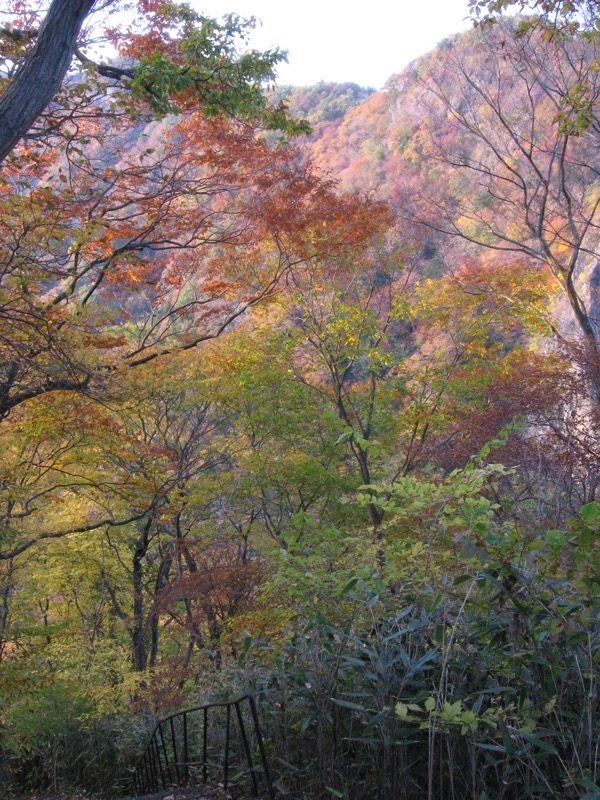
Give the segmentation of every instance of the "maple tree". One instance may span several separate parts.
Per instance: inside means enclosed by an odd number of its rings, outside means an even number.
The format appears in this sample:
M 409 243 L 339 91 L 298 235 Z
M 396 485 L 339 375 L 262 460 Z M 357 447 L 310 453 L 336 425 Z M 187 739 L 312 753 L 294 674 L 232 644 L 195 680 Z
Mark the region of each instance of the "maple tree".
M 82 389 L 120 363 L 138 365 L 178 346 L 189 347 L 217 334 L 251 305 L 274 290 L 284 271 L 308 254 L 285 228 L 285 209 L 310 201 L 312 193 L 324 200 L 330 190 L 306 174 L 303 179 L 291 172 L 289 153 L 274 154 L 247 129 L 195 116 L 180 121 L 160 150 L 124 153 L 114 131 L 112 156 L 106 150 L 96 163 L 86 156 L 64 168 L 59 162 L 41 181 L 39 170 L 25 177 L 22 169 L 3 180 L 4 325 L 5 369 L 2 398 L 2 417 L 22 401 L 53 389 Z M 22 195 L 17 189 L 27 177 L 39 184 Z M 275 254 L 268 256 L 266 247 L 273 246 Z M 296 233 L 303 223 L 296 217 Z
M 388 522 L 383 529 L 383 508 L 370 503 L 361 511 L 339 501 L 366 484 L 383 484 L 428 469 L 460 463 L 519 414 L 530 413 L 549 401 L 543 368 L 532 368 L 532 354 L 506 353 L 501 342 L 516 335 L 523 324 L 542 328 L 545 292 L 528 283 L 529 272 L 499 273 L 488 287 L 485 274 L 465 271 L 439 288 L 428 282 L 411 288 L 410 275 L 398 268 L 393 250 L 365 252 L 366 263 L 376 255 L 373 271 L 341 260 L 333 273 L 331 262 L 294 274 L 295 292 L 255 316 L 253 328 L 233 332 L 191 361 L 182 354 L 170 369 L 157 360 L 146 371 L 129 371 L 118 407 L 95 423 L 102 423 L 69 453 L 58 428 L 54 466 L 48 456 L 35 487 L 35 506 L 45 508 L 45 524 L 58 544 L 73 528 L 74 517 L 108 530 L 107 546 L 126 568 L 126 573 L 103 572 L 99 579 L 124 637 L 129 639 L 134 670 L 176 669 L 160 644 L 169 627 L 167 653 L 179 652 L 177 667 L 184 675 L 198 649 L 222 653 L 224 631 L 248 621 L 269 630 L 274 613 L 285 613 L 281 596 L 272 612 L 262 612 L 253 599 L 254 585 L 277 564 L 274 586 L 288 586 L 295 602 L 308 590 L 327 603 L 326 585 L 333 591 L 352 576 L 359 550 L 363 571 L 376 569 L 378 554 L 371 544 L 393 554 L 398 533 Z M 39 530 L 28 540 L 34 499 L 26 488 L 19 506 L 12 508 L 13 541 L 29 547 L 44 540 Z M 48 440 L 50 418 L 62 400 L 51 392 L 36 407 Z M 32 425 L 31 409 L 21 409 L 25 442 Z M 83 397 L 78 403 L 90 426 L 93 402 Z M 7 566 L 16 564 L 10 538 L 4 553 Z M 55 599 L 47 611 L 51 619 L 62 612 Z M 416 351 L 417 341 L 429 338 L 435 346 Z M 125 522 L 118 528 L 103 516 L 108 512 Z M 74 433 L 82 429 L 72 415 L 68 424 Z M 336 575 L 322 576 L 335 558 Z M 55 485 L 52 475 L 72 477 Z M 14 464 L 6 464 L 7 476 L 15 472 Z M 280 564 L 277 551 L 288 554 Z M 31 480 L 31 468 L 20 470 Z M 20 510 L 32 510 L 19 521 Z
M 535 334 L 550 331 L 545 312 L 549 286 L 531 280 L 535 271 L 520 264 L 497 274 L 470 266 L 444 281 L 415 281 L 393 236 L 389 242 L 348 261 L 320 263 L 317 268 L 293 273 L 293 294 L 279 298 L 282 316 L 270 316 L 249 341 L 247 332 L 231 352 L 228 339 L 214 355 L 215 399 L 236 415 L 230 435 L 241 448 L 222 478 L 222 486 L 237 488 L 223 506 L 234 527 L 260 542 L 262 530 L 287 554 L 285 559 L 315 558 L 315 573 L 320 575 L 318 561 L 328 562 L 328 547 L 337 547 L 334 529 L 360 540 L 362 569 L 368 564 L 366 533 L 381 546 L 380 563 L 391 542 L 381 507 L 366 502 L 360 513 L 339 510 L 339 494 L 368 496 L 370 484 L 385 484 L 425 470 L 446 469 L 461 465 L 515 419 L 547 407 L 553 401 L 547 391 L 554 374 L 543 358 L 524 348 L 524 330 Z M 331 532 L 331 539 L 318 534 L 324 528 Z M 340 554 L 336 569 L 344 573 Z

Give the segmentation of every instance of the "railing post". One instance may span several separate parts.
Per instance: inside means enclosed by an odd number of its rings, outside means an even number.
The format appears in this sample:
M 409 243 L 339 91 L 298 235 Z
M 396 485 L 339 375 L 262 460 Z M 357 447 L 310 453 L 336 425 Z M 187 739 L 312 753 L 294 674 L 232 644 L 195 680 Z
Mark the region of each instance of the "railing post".
M 262 762 L 270 800 L 275 800 L 275 795 L 272 783 L 265 750 L 260 728 L 257 709 L 254 697 L 252 695 L 248 695 L 249 704 L 257 738 L 257 742 Z
M 183 752 L 185 772 L 185 778 L 186 786 L 189 782 L 190 777 L 189 770 L 189 758 L 188 741 L 187 718 L 187 713 L 185 710 L 183 713 Z
M 181 780 L 177 747 L 175 729 L 173 717 L 172 715 L 169 719 L 172 744 L 173 755 L 175 772 L 176 772 L 178 785 L 181 785 Z
M 231 711 L 231 707 L 229 703 L 226 707 L 226 726 L 225 743 L 224 766 L 224 777 L 223 786 L 225 791 L 227 791 L 228 787 L 229 752 L 230 742 L 230 733 Z
M 149 791 L 158 791 L 158 777 L 160 773 L 160 754 L 158 753 L 155 733 L 153 733 L 148 752 L 149 756 L 149 760 L 152 767 L 151 771 L 152 775 L 148 788 Z M 158 754 L 158 761 L 157 758 L 157 752 Z
M 169 758 L 165 743 L 164 737 L 162 729 L 162 722 L 160 722 L 158 726 L 158 730 L 160 738 L 165 759 L 165 770 L 168 775 L 169 783 L 172 784 L 173 778 L 172 779 L 171 767 L 169 762 Z M 164 788 L 169 788 L 168 786 Z
M 150 763 L 151 765 L 150 753 L 147 749 L 143 759 L 143 769 L 144 779 L 141 774 L 140 777 L 142 784 L 142 794 L 150 793 L 152 773 Z M 147 792 L 143 790 L 147 788 Z
M 253 787 L 254 797 L 258 799 L 258 784 L 248 739 L 241 709 L 241 700 L 235 702 L 235 708 L 243 744 L 250 773 Z
M 207 726 L 208 720 L 208 708 L 204 706 L 203 713 L 203 779 L 203 783 L 206 784 L 207 782 L 207 756 L 208 734 Z

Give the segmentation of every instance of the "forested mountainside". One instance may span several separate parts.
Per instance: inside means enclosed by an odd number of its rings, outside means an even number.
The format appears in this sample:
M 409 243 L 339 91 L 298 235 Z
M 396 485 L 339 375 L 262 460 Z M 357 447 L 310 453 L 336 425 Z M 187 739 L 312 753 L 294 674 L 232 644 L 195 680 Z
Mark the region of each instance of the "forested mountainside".
M 403 221 L 405 242 L 411 239 L 414 222 L 420 269 L 434 277 L 463 262 L 466 254 L 480 263 L 506 263 L 507 258 L 533 260 L 554 273 L 559 283 L 577 285 L 558 299 L 558 314 L 565 331 L 579 325 L 590 339 L 596 310 L 598 234 L 595 220 L 597 196 L 597 140 L 592 114 L 588 122 L 584 118 L 597 101 L 595 83 L 590 81 L 591 105 L 582 115 L 584 101 L 567 88 L 589 82 L 589 65 L 580 47 L 557 40 L 551 44 L 533 36 L 512 39 L 520 20 L 512 18 L 491 31 L 476 29 L 448 38 L 433 51 L 390 78 L 383 92 L 370 93 L 365 100 L 349 105 L 343 116 L 310 119 L 314 93 L 349 96 L 344 87 L 321 86 L 296 90 L 290 97 L 292 111 L 314 122 L 313 135 L 305 142 L 305 151 L 318 170 L 335 176 L 343 190 L 384 199 Z
M 589 68 L 581 63 L 571 63 L 567 74 L 561 75 L 560 58 L 570 58 L 560 43 L 555 43 L 554 65 L 545 54 L 546 63 L 542 63 L 542 43 L 533 39 L 521 40 L 520 45 L 511 44 L 520 52 L 511 55 L 507 49 L 519 20 L 507 20 L 493 32 L 472 29 L 444 40 L 437 49 L 411 63 L 401 72 L 390 77 L 383 91 L 377 92 L 350 84 L 318 84 L 312 87 L 281 88 L 275 96 L 286 100 L 293 115 L 310 121 L 314 129 L 304 144 L 318 168 L 333 173 L 344 190 L 366 192 L 375 191 L 397 209 L 399 186 L 410 188 L 411 177 L 432 168 L 432 142 L 427 146 L 427 141 L 444 137 L 461 141 L 463 149 L 476 142 L 464 136 L 459 112 L 469 108 L 474 117 L 479 114 L 481 124 L 487 119 L 490 131 L 502 125 L 501 119 L 492 120 L 495 105 L 513 102 L 512 116 L 520 109 L 524 115 L 522 121 L 533 125 L 531 132 L 541 142 L 543 137 L 554 138 L 553 121 L 576 102 L 576 98 L 561 97 L 570 79 L 587 79 Z M 550 84 L 531 92 L 536 70 L 547 69 Z M 441 95 L 450 91 L 464 108 L 451 110 Z M 511 57 L 519 58 L 521 73 L 511 74 Z M 538 113 L 524 114 L 532 107 Z M 448 172 L 458 165 L 448 163 Z M 438 159 L 436 167 L 443 168 Z M 515 120 L 509 117 L 504 124 Z
M 278 61 L 277 53 L 237 55 L 240 21 L 209 22 L 185 6 L 142 3 L 137 29 L 107 32 L 122 58 L 107 66 L 82 55 L 100 33 L 74 31 L 77 65 L 10 151 L 0 173 L 0 725 L 0 795 L 82 788 L 100 794 L 128 794 L 132 771 L 156 719 L 174 710 L 250 692 L 256 696 L 277 793 L 300 799 L 427 798 L 598 798 L 598 586 L 599 582 L 600 381 L 598 328 L 600 76 L 595 28 L 508 19 L 449 38 L 375 92 L 347 84 L 260 91 Z M 30 62 L 38 29 L 0 30 L 5 85 L 13 87 L 13 66 Z M 242 763 L 222 764 L 222 738 L 210 756 L 240 789 L 248 774 Z M 171 746 L 164 743 L 149 759 L 160 767 Z M 209 735 L 222 735 L 215 716 Z
M 284 86 L 276 88 L 275 99 L 286 103 L 290 113 L 293 117 L 307 120 L 313 128 L 309 140 L 313 145 L 320 137 L 324 126 L 318 123 L 341 122 L 347 113 L 353 108 L 366 100 L 376 92 L 372 89 L 360 87 L 356 84 L 350 83 L 339 84 L 335 83 L 327 83 L 323 81 L 313 86 L 305 87 Z

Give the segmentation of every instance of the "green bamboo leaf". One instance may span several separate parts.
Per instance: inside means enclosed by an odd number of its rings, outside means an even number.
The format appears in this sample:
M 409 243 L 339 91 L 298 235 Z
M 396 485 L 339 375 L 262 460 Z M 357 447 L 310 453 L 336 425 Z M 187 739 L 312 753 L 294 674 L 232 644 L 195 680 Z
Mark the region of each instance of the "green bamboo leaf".
M 334 703 L 339 706 L 345 708 L 363 713 L 367 710 L 362 706 L 358 704 L 336 698 L 331 698 Z

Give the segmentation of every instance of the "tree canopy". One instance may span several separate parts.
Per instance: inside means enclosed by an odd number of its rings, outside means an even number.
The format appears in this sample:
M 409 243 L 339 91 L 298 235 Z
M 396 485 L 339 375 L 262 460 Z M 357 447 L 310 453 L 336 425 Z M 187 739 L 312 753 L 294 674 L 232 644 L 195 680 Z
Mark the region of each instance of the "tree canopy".
M 248 120 L 260 121 L 268 128 L 294 133 L 308 131 L 306 124 L 297 125 L 285 115 L 285 106 L 269 107 L 262 86 L 275 78 L 275 67 L 286 57 L 278 50 L 261 53 L 238 52 L 237 45 L 254 25 L 231 14 L 221 22 L 202 16 L 185 4 L 148 2 L 144 0 L 136 5 L 133 20 L 129 9 L 117 1 L 104 4 L 94 18 L 94 0 L 52 0 L 45 13 L 21 3 L 15 6 L 13 21 L 0 30 L 1 54 L 4 66 L 3 90 L 0 96 L 0 161 L 4 160 L 23 137 L 38 138 L 60 135 L 63 122 L 85 113 L 81 82 L 90 81 L 102 94 L 120 98 L 131 109 L 147 106 L 160 116 L 183 108 L 201 107 L 205 115 L 225 114 Z M 90 46 L 95 52 L 103 41 L 117 52 L 110 62 L 97 62 L 87 53 Z M 120 20 L 112 21 L 120 12 L 131 20 L 124 31 Z
M 445 41 L 374 94 L 350 84 L 265 92 L 283 53 L 243 52 L 251 24 L 231 15 L 215 22 L 186 5 L 145 0 L 130 7 L 54 0 L 40 9 L 18 1 L 0 35 L 4 155 L 0 184 L 0 791 L 61 793 L 66 787 L 121 796 L 158 715 L 250 692 L 256 697 L 278 793 L 308 800 L 381 798 L 597 798 L 600 477 L 597 36 L 576 17 L 584 6 L 565 2 L 523 3 L 547 14 L 540 23 L 500 19 Z M 261 775 L 223 753 L 237 729 L 213 707 L 198 727 L 185 717 L 189 740 L 152 751 L 154 766 L 192 754 L 189 769 L 232 780 L 241 793 Z M 309 126 L 291 119 L 282 98 L 314 124 L 314 139 L 290 140 Z M 504 11 L 506 2 L 473 2 L 482 15 Z M 211 756 L 199 766 L 200 738 Z M 177 737 L 178 721 L 159 729 Z

